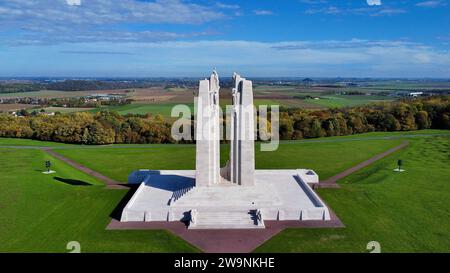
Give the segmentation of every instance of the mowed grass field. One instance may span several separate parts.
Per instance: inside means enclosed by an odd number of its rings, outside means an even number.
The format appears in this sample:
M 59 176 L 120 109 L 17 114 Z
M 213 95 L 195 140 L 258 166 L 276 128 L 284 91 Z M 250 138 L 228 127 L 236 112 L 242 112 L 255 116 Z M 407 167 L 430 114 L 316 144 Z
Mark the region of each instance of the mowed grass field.
M 383 252 L 449 252 L 450 224 L 450 188 L 448 184 L 450 156 L 450 131 L 427 130 L 410 133 L 378 133 L 300 141 L 283 142 L 277 152 L 256 153 L 257 168 L 293 168 L 306 167 L 316 169 L 323 179 L 399 144 L 407 138 L 410 143 L 408 147 L 340 181 L 342 189 L 320 189 L 319 193 L 347 226 L 342 229 L 290 229 L 284 231 L 258 248 L 257 252 L 366 252 L 366 244 L 370 241 L 379 241 Z M 105 231 L 110 215 L 125 194 L 127 190 L 107 190 L 98 181 L 49 156 L 39 149 L 7 148 L 8 145 L 30 146 L 31 140 L 0 139 L 0 209 L 0 252 L 18 251 L 35 252 L 66 252 L 67 241 L 80 241 L 83 252 L 181 252 L 198 250 L 165 231 Z M 141 168 L 160 169 L 194 169 L 195 145 L 111 145 L 103 147 L 56 144 L 56 151 L 112 178 L 125 181 L 130 171 Z M 53 175 L 42 175 L 43 161 L 51 159 L 57 172 Z M 398 158 L 403 159 L 406 172 L 400 173 L 393 172 Z M 89 186 L 72 186 L 68 182 L 79 181 L 93 184 Z M 46 146 L 50 143 L 38 142 L 35 146 Z M 223 158 L 227 147 L 223 145 Z
M 382 252 L 450 252 L 450 139 L 446 137 L 412 139 L 409 147 L 373 164 L 340 181 L 342 188 L 338 189 L 319 189 L 318 193 L 337 214 L 347 227 L 340 229 L 287 229 L 258 248 L 256 252 L 367 252 L 366 246 L 369 241 L 376 241 L 380 243 Z M 399 158 L 403 160 L 405 172 L 398 173 L 393 171 Z
M 319 144 L 304 142 L 281 143 L 278 150 L 273 152 L 259 152 L 259 145 L 256 146 L 256 169 L 284 169 L 313 168 L 324 179 L 348 168 L 366 159 L 400 144 L 402 140 L 369 140 L 365 141 L 331 142 Z M 165 145 L 149 145 L 133 148 L 107 147 L 95 149 L 90 148 L 70 149 L 58 149 L 57 152 L 86 166 L 98 171 L 111 178 L 126 182 L 128 176 L 133 170 L 142 169 L 195 169 L 195 145 Z M 221 160 L 222 166 L 227 162 L 229 145 L 221 145 Z
M 81 245 L 81 252 L 191 252 L 197 250 L 182 240 L 164 231 L 108 231 L 104 229 L 110 220 L 110 215 L 127 191 L 123 190 L 107 190 L 102 183 L 56 159 L 51 157 L 41 150 L 31 149 L 14 149 L 0 148 L 0 212 L 0 252 L 68 252 L 65 247 L 69 241 L 78 241 Z M 42 175 L 44 160 L 50 160 L 53 164 L 52 169 L 57 173 L 50 175 Z

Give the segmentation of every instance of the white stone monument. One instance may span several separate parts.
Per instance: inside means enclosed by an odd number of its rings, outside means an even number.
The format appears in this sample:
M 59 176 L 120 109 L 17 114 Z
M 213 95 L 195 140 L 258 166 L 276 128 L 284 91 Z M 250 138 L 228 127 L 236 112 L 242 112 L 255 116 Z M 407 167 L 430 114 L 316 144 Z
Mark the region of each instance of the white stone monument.
M 255 163 L 254 142 L 254 128 L 255 130 L 254 116 L 253 95 L 252 82 L 245 79 L 234 73 L 233 78 L 232 101 L 232 110 L 230 118 L 231 122 L 230 129 L 231 129 L 230 136 L 230 158 L 227 164 L 222 171 L 223 177 L 233 183 L 243 186 L 254 186 Z
M 220 182 L 220 135 L 219 98 L 219 92 L 220 88 L 219 83 L 219 78 L 217 72 L 214 70 L 209 81 L 207 79 L 200 81 L 197 108 L 196 141 L 196 186 L 211 186 Z
M 196 138 L 196 170 L 142 170 L 133 172 L 129 177 L 129 183 L 140 183 L 139 187 L 122 212 L 121 221 L 125 222 L 140 221 L 186 221 L 191 229 L 236 229 L 265 228 L 264 220 L 296 220 L 300 221 L 315 220 L 330 220 L 329 209 L 309 185 L 319 183 L 319 177 L 314 171 L 305 169 L 281 170 L 255 170 L 255 160 L 254 141 L 255 127 L 252 82 L 234 73 L 233 77 L 231 123 L 230 157 L 227 165 L 220 169 L 220 154 L 221 114 L 219 103 L 220 80 L 215 69 L 210 78 L 200 81 L 197 107 Z

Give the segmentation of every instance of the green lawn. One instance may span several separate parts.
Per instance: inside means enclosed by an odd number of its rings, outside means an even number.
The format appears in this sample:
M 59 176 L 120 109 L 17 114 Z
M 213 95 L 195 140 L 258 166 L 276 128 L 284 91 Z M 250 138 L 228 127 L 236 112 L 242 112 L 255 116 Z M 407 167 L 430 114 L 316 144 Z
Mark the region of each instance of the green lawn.
M 256 168 L 261 169 L 280 169 L 314 168 L 322 178 L 327 178 L 375 155 L 400 144 L 403 140 L 368 140 L 366 141 L 330 142 L 318 144 L 314 143 L 281 143 L 279 149 L 274 152 L 259 152 L 259 143 L 256 147 Z M 120 181 L 127 181 L 127 177 L 133 170 L 142 169 L 195 169 L 195 145 L 147 145 L 139 148 L 102 148 L 58 149 L 57 152 L 102 173 L 107 176 Z M 223 166 L 227 161 L 228 145 L 221 145 L 222 154 L 221 159 Z
M 365 252 L 367 243 L 371 241 L 378 241 L 381 245 L 381 252 L 450 252 L 450 186 L 449 182 L 450 172 L 450 138 L 438 137 L 436 138 L 412 139 L 409 147 L 390 156 L 340 181 L 342 189 L 320 189 L 319 193 L 337 214 L 347 227 L 342 229 L 289 229 L 281 233 L 257 249 L 258 252 Z M 400 173 L 392 172 L 399 158 L 403 159 L 405 172 Z
M 450 252 L 450 187 L 448 183 L 450 156 L 450 137 L 432 136 L 438 134 L 450 135 L 450 131 L 428 130 L 414 132 L 378 133 L 300 141 L 284 142 L 276 152 L 256 152 L 256 168 L 295 168 L 304 167 L 316 169 L 322 179 L 329 177 L 374 155 L 400 144 L 404 138 L 379 139 L 389 137 L 408 137 L 410 146 L 340 181 L 342 189 L 320 189 L 319 193 L 347 226 L 342 229 L 290 229 L 284 231 L 258 248 L 257 252 L 364 252 L 369 241 L 380 241 L 383 252 Z M 194 247 L 165 231 L 105 231 L 109 216 L 125 194 L 127 190 L 108 190 L 94 179 L 36 149 L 24 149 L 2 148 L 1 145 L 36 146 L 50 146 L 54 144 L 28 140 L 0 139 L 0 252 L 64 252 L 68 241 L 79 241 L 84 252 L 178 252 L 197 251 Z M 195 145 L 111 145 L 103 147 L 56 144 L 56 151 L 112 178 L 125 181 L 130 172 L 140 168 L 163 169 L 194 169 Z M 49 159 L 54 163 L 55 175 L 42 175 L 43 162 Z M 406 173 L 393 173 L 398 158 L 404 159 Z M 61 181 L 91 184 L 87 186 L 70 185 Z M 224 163 L 228 146 L 222 145 Z
M 357 140 L 375 139 L 398 138 L 408 138 L 417 136 L 421 137 L 427 135 L 431 136 L 440 135 L 446 135 L 450 136 L 450 130 L 442 130 L 429 129 L 425 130 L 408 131 L 388 132 L 376 132 L 352 135 L 335 137 L 325 137 L 321 138 L 287 141 L 283 141 L 284 144 L 290 143 L 319 142 Z M 104 147 L 112 148 L 117 147 L 144 147 L 148 146 L 152 147 L 159 146 L 164 147 L 164 144 L 148 144 L 150 145 L 142 144 L 127 144 L 105 145 L 101 146 L 89 145 L 88 146 L 68 144 L 54 142 L 15 138 L 6 138 L 0 137 L 0 146 L 29 146 L 52 147 L 57 146 L 61 148 L 65 147 L 68 148 L 80 148 L 87 147 L 91 148 Z
M 68 252 L 65 247 L 69 241 L 80 241 L 82 252 L 186 252 L 197 251 L 192 246 L 165 231 L 108 231 L 104 229 L 110 220 L 109 216 L 125 194 L 127 190 L 108 190 L 99 182 L 94 179 L 51 157 L 40 150 L 28 149 L 12 149 L 0 148 L 0 212 L 0 252 Z M 42 175 L 43 164 L 44 160 L 51 160 L 55 165 L 51 168 L 57 172 L 53 175 Z M 92 184 L 89 186 L 81 186 L 68 184 L 60 181 Z
M 76 145 L 60 143 L 57 142 L 43 141 L 29 139 L 11 138 L 6 138 L 0 137 L 0 149 L 2 145 L 3 146 L 26 146 L 47 147 L 73 147 L 71 146 L 81 147 L 80 145 Z

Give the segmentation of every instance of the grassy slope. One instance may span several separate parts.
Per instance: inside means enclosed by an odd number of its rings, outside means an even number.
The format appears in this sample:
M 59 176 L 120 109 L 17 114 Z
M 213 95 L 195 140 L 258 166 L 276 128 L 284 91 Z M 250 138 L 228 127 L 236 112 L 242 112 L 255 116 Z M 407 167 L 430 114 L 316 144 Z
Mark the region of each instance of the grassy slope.
M 381 245 L 382 252 L 450 252 L 450 187 L 448 179 L 450 172 L 449 166 L 450 162 L 450 139 L 442 138 L 411 139 L 411 145 L 406 149 L 398 152 L 340 181 L 342 189 L 322 189 L 318 192 L 347 226 L 343 229 L 290 229 L 281 233 L 256 250 L 259 252 L 365 252 L 368 241 L 378 241 Z M 406 172 L 400 173 L 393 172 L 398 158 L 404 159 Z
M 283 143 L 323 142 L 332 141 L 353 140 L 358 139 L 363 140 L 372 138 L 376 139 L 387 138 L 400 138 L 404 136 L 409 137 L 416 135 L 450 135 L 450 130 L 442 130 L 428 129 L 426 130 L 407 131 L 389 132 L 376 132 L 344 136 L 334 137 L 327 137 L 315 139 L 308 139 L 288 141 L 283 141 Z M 148 145 L 136 144 L 112 145 L 96 146 L 92 145 L 88 146 L 66 144 L 53 142 L 32 140 L 28 139 L 10 138 L 6 138 L 0 137 L 0 146 L 7 146 L 11 145 L 16 146 L 28 146 L 51 147 L 57 146 L 60 147 L 87 147 L 91 148 L 96 147 L 109 147 L 122 146 L 127 147 L 162 146 L 167 146 L 165 145 L 160 145 L 152 144 Z
M 68 241 L 79 241 L 83 252 L 153 252 L 194 251 L 196 250 L 180 239 L 164 231 L 106 231 L 105 228 L 110 220 L 109 216 L 126 192 L 125 190 L 109 190 L 104 188 L 101 183 L 63 163 L 38 150 L 26 149 L 10 149 L 0 148 L 0 197 L 0 252 L 67 252 L 66 245 Z M 52 169 L 56 170 L 55 175 L 45 175 L 41 173 L 44 160 L 50 159 L 54 165 Z M 54 177 L 83 181 L 92 184 L 91 186 L 74 186 L 57 181 Z
M 41 141 L 28 139 L 10 138 L 4 138 L 0 137 L 0 147 L 3 146 L 25 146 L 46 147 L 68 147 L 75 146 L 75 145 L 46 141 Z
M 448 251 L 449 225 L 449 187 L 447 182 L 449 174 L 449 138 L 411 138 L 412 145 L 408 149 L 397 153 L 343 180 L 343 188 L 338 190 L 322 189 L 319 193 L 348 226 L 344 229 L 315 229 L 287 230 L 265 244 L 258 251 L 293 252 L 364 251 L 368 241 L 376 240 L 381 243 L 383 251 Z M 81 242 L 83 251 L 194 251 L 191 247 L 165 232 L 155 231 L 104 231 L 109 215 L 126 192 L 122 190 L 107 190 L 100 186 L 83 187 L 66 185 L 40 173 L 43 161 L 51 157 L 39 151 L 0 148 L 2 154 L 0 168 L 0 208 L 4 209 L 0 215 L 0 251 L 41 251 L 64 252 L 67 241 L 76 240 Z M 325 143 L 291 142 L 283 144 L 278 152 L 257 154 L 258 168 L 295 168 L 299 166 L 317 168 L 323 179 L 327 171 L 331 176 L 346 164 L 352 165 L 368 157 L 377 149 L 384 150 L 399 143 L 401 140 L 360 140 L 365 138 L 401 135 L 406 133 L 372 133 L 363 135 L 324 139 L 350 141 Z M 140 168 L 188 169 L 193 167 L 194 150 L 192 145 L 151 145 L 149 149 L 122 149 L 106 148 L 57 150 L 60 152 L 86 162 L 95 169 L 113 177 L 125 178 L 129 170 Z M 98 184 L 95 180 L 52 158 L 57 176 L 85 181 Z M 406 172 L 395 175 L 392 171 L 398 158 L 404 159 Z M 29 145 L 32 140 L 0 139 L 0 145 L 10 145 L 22 141 Z M 428 130 L 412 133 L 417 134 L 435 134 L 449 131 Z M 124 165 L 124 169 L 116 169 L 120 165 Z M 9 204 L 16 201 L 15 207 Z M 351 137 L 358 137 L 354 142 Z M 126 164 L 113 163 L 122 161 Z
M 272 169 L 276 168 L 293 169 L 302 167 L 315 169 L 322 178 L 327 178 L 354 165 L 388 149 L 400 144 L 402 140 L 369 140 L 338 143 L 311 143 L 281 144 L 278 150 L 274 152 L 260 152 L 257 144 L 256 155 L 256 168 L 261 169 Z M 77 149 L 55 150 L 59 153 L 119 181 L 127 181 L 128 176 L 133 170 L 140 169 L 195 169 L 195 145 L 158 145 L 138 148 L 116 149 L 107 148 L 91 149 Z M 228 152 L 228 145 L 222 145 L 222 151 L 221 162 L 225 164 Z

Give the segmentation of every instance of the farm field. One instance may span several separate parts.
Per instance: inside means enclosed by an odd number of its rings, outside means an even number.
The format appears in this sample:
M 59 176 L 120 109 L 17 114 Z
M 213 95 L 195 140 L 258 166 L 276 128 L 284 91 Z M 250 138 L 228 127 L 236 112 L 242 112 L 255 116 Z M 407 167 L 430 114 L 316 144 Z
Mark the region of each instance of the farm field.
M 411 143 L 408 147 L 340 181 L 342 189 L 319 189 L 319 193 L 343 221 L 347 227 L 343 229 L 290 229 L 284 231 L 258 248 L 257 252 L 365 252 L 367 242 L 374 240 L 381 242 L 382 252 L 427 252 L 448 252 L 450 190 L 447 179 L 449 172 L 450 131 L 427 130 L 414 132 L 378 133 L 300 141 L 283 142 L 277 152 L 256 153 L 257 168 L 289 168 L 308 167 L 316 169 L 323 179 L 399 144 L 407 138 Z M 104 229 L 112 212 L 125 194 L 127 190 L 109 190 L 104 188 L 102 183 L 37 149 L 8 148 L 7 146 L 31 146 L 32 140 L 0 139 L 0 151 L 4 156 L 0 158 L 0 202 L 2 209 L 0 231 L 0 252 L 66 252 L 66 242 L 75 240 L 80 241 L 83 252 L 189 252 L 197 250 L 177 237 L 163 231 L 108 231 Z M 142 168 L 161 169 L 193 169 L 195 150 L 194 145 L 110 145 L 101 147 L 55 144 L 56 151 L 112 178 L 124 181 L 131 170 Z M 52 160 L 55 175 L 41 175 L 44 160 Z M 392 171 L 398 158 L 403 158 L 406 172 L 397 174 Z M 37 142 L 34 146 L 52 146 L 53 143 Z M 314 142 L 327 140 L 332 142 Z
M 23 98 L 27 97 L 46 98 L 62 98 L 77 97 L 91 94 L 95 91 L 57 91 L 47 90 L 44 90 L 40 91 L 25 92 L 9 93 L 0 93 L 0 98 Z M 96 92 L 99 93 L 101 92 Z
M 58 112 L 63 113 L 70 113 L 88 111 L 93 109 L 95 108 L 83 108 L 71 107 L 73 108 L 67 107 L 45 107 L 47 108 L 35 109 L 39 112 L 42 109 L 44 109 L 46 113 L 54 113 Z
M 364 87 L 365 88 L 375 90 L 400 90 L 398 91 L 405 90 L 414 90 L 418 89 L 425 90 L 450 90 L 450 82 L 446 81 L 403 81 L 387 80 L 382 81 L 374 82 L 370 82 L 365 83 L 370 86 Z
M 305 85 L 299 82 L 290 86 L 261 84 L 255 84 L 254 91 L 254 99 L 255 105 L 274 105 L 311 110 L 320 110 L 330 108 L 350 107 L 379 102 L 389 102 L 398 98 L 380 94 L 402 91 L 425 91 L 450 90 L 450 83 L 443 81 L 434 82 L 430 81 L 399 81 L 382 80 L 376 81 L 359 82 L 356 86 L 347 86 L 337 81 L 325 82 L 318 81 L 311 85 Z M 165 117 L 169 117 L 173 106 L 179 104 L 186 104 L 192 108 L 194 97 L 198 90 L 194 87 L 171 87 L 159 86 L 155 87 L 109 90 L 75 91 L 57 91 L 47 90 L 30 92 L 10 93 L 0 93 L 0 99 L 32 97 L 41 98 L 71 98 L 97 94 L 121 94 L 134 101 L 131 105 L 115 106 L 105 106 L 91 110 L 78 108 L 56 109 L 63 113 L 76 112 L 86 110 L 94 113 L 103 110 L 116 111 L 120 114 L 160 114 Z M 228 86 L 220 90 L 221 105 L 230 104 L 231 100 L 231 90 Z M 370 93 L 372 95 L 341 95 L 346 92 L 360 92 L 364 94 Z M 0 111 L 4 108 L 9 111 L 12 106 L 4 106 L 0 105 Z M 23 105 L 20 109 L 36 107 L 34 105 Z M 14 106 L 14 110 L 18 107 Z
M 15 111 L 23 109 L 28 109 L 36 107 L 36 105 L 28 104 L 0 104 L 0 112 L 4 112 Z
M 348 107 L 362 105 L 372 103 L 393 101 L 393 97 L 378 96 L 354 95 L 336 95 L 332 96 L 319 96 L 318 99 L 306 99 L 306 102 L 310 103 L 315 104 L 329 108 L 335 108 Z
M 89 112 L 95 113 L 99 112 L 103 110 L 115 111 L 121 115 L 132 114 L 137 114 L 141 115 L 150 114 L 156 115 L 159 114 L 165 117 L 170 117 L 171 115 L 172 108 L 179 103 L 164 103 L 150 104 L 135 103 L 121 106 L 106 106 L 99 108 L 94 109 Z M 193 109 L 193 104 L 186 104 L 192 109 Z
M 134 103 L 120 106 L 102 106 L 102 107 L 89 110 L 86 111 L 90 112 L 95 113 L 99 112 L 103 110 L 115 111 L 121 115 L 132 114 L 137 114 L 141 115 L 150 114 L 155 115 L 159 114 L 167 118 L 171 117 L 171 112 L 173 108 L 177 105 L 186 105 L 191 109 L 191 113 L 194 113 L 194 103 Z M 296 107 L 304 109 L 322 109 L 325 107 L 318 105 L 308 103 L 302 100 L 296 99 L 287 100 L 283 99 L 255 99 L 254 103 L 256 107 L 263 105 L 271 106 L 272 105 L 277 105 L 287 107 Z M 220 103 L 222 108 L 225 113 L 226 110 L 226 106 L 231 104 L 231 100 L 223 99 Z M 80 108 L 75 108 L 73 112 L 75 112 Z

